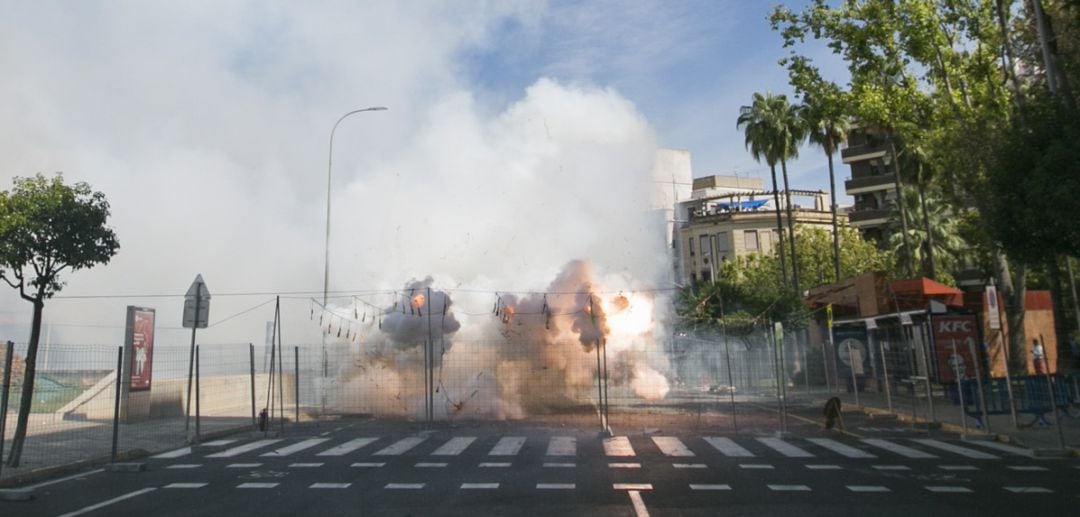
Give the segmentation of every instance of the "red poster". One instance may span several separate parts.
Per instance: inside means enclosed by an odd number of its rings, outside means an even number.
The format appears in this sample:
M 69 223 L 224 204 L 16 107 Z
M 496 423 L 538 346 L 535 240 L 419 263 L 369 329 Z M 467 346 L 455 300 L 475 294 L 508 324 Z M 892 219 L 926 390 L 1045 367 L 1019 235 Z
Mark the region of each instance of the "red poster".
M 973 349 L 978 349 L 978 337 L 977 320 L 975 315 L 935 315 L 932 319 L 934 344 L 938 375 L 938 381 L 942 383 L 949 383 L 956 382 L 956 374 L 958 369 L 963 379 L 975 378 L 975 360 L 971 354 Z
M 151 389 L 152 366 L 155 320 L 155 314 L 154 309 L 130 308 L 129 321 L 131 321 L 129 339 L 131 344 L 130 367 L 130 387 L 131 391 L 147 390 Z

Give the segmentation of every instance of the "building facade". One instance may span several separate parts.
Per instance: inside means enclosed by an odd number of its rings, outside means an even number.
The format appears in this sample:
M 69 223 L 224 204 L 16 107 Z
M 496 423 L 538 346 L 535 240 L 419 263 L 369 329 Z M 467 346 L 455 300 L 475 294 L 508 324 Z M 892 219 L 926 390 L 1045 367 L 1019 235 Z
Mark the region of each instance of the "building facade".
M 753 253 L 773 254 L 778 245 L 779 239 L 772 191 L 763 191 L 761 179 L 723 176 L 711 176 L 694 180 L 694 190 L 689 201 L 679 203 L 676 210 L 679 223 L 675 250 L 681 284 L 686 285 L 701 281 L 713 281 L 725 262 Z M 812 225 L 831 231 L 832 216 L 828 206 L 827 193 L 823 191 L 801 191 L 791 190 L 793 218 L 796 225 Z M 783 228 L 788 231 L 786 213 L 782 213 Z M 841 225 L 847 221 L 841 213 Z M 781 191 L 781 203 L 786 198 Z
M 889 143 L 884 134 L 856 126 L 849 132 L 846 147 L 841 150 L 842 162 L 850 166 L 851 176 L 844 183 L 846 193 L 854 198 L 854 205 L 849 208 L 847 216 L 851 225 L 859 230 L 868 239 L 879 241 L 885 236 L 895 208 L 896 194 L 895 169 L 889 147 Z

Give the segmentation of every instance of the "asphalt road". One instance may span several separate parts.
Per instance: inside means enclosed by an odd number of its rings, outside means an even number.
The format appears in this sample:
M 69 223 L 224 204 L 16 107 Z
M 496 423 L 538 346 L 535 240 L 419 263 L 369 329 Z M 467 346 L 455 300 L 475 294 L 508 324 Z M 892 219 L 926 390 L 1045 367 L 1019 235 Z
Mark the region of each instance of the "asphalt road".
M 920 515 L 1075 515 L 1080 505 L 1080 460 L 1033 458 L 1028 451 L 995 442 L 965 441 L 946 433 L 913 433 L 900 428 L 870 428 L 859 438 L 800 426 L 789 435 L 712 432 L 683 433 L 636 429 L 605 439 L 592 430 L 498 424 L 463 425 L 423 431 L 413 424 L 352 420 L 301 429 L 281 437 L 239 436 L 213 442 L 197 449 L 179 449 L 145 459 L 146 472 L 91 471 L 37 485 L 32 502 L 0 502 L 0 515 L 134 515 L 160 517 L 174 515 L 656 515 L 850 515 L 855 514 Z

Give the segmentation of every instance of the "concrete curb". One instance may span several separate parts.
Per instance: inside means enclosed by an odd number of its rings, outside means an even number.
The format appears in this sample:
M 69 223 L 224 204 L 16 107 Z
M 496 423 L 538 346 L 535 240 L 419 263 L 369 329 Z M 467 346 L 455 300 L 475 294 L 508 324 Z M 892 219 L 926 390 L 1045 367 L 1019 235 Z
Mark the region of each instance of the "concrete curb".
M 29 489 L 0 489 L 0 501 L 11 502 L 17 502 L 28 501 L 34 498 L 33 490 Z

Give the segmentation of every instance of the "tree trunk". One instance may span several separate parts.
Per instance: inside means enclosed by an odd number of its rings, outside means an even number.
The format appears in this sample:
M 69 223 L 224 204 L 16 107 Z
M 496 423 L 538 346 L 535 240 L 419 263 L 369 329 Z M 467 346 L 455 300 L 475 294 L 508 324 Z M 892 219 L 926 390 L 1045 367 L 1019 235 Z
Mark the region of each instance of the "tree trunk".
M 782 285 L 786 288 L 788 283 L 784 244 L 784 231 L 781 213 L 779 191 L 777 187 L 777 181 L 775 167 L 774 163 L 770 165 L 772 184 L 774 195 L 775 211 L 777 223 L 778 244 L 779 248 L 778 253 L 782 278 Z
M 1054 319 L 1053 330 L 1055 334 L 1058 355 L 1056 357 L 1065 357 L 1068 353 L 1068 349 L 1066 325 L 1064 314 L 1064 295 L 1061 286 L 1061 272 L 1057 256 L 1051 255 L 1047 261 L 1047 275 L 1050 288 L 1052 305 L 1052 312 Z M 1042 343 L 1046 347 L 1046 343 Z
M 1068 277 L 1072 298 L 1072 309 L 1073 307 L 1075 321 L 1073 322 L 1077 330 L 1077 334 L 1074 339 L 1080 339 L 1080 299 L 1077 292 L 1076 283 L 1072 265 L 1072 258 L 1068 256 L 1065 256 L 1066 269 Z M 1080 359 L 1080 357 L 1076 357 L 1075 359 Z
M 1025 315 L 1026 280 L 1026 267 L 1022 264 L 1017 265 L 1015 274 L 1011 273 L 1008 259 L 999 248 L 994 253 L 994 266 L 1003 299 L 1009 331 L 1008 335 L 1010 354 L 1009 361 L 1010 369 L 1018 375 L 1026 374 L 1027 362 L 1026 341 L 1024 325 Z
M 908 277 L 911 278 L 915 277 L 913 262 L 913 252 L 910 240 L 908 221 L 902 195 L 902 185 L 900 171 L 900 165 L 898 161 L 893 137 L 890 132 L 889 141 L 891 159 L 894 169 L 894 180 L 896 196 L 896 205 L 900 216 L 905 258 L 905 270 Z
M 43 305 L 43 297 L 39 294 L 37 298 L 33 300 L 33 310 L 31 334 L 25 359 L 25 370 L 19 409 L 16 426 L 7 463 L 11 467 L 19 467 L 23 446 L 25 441 L 33 397 L 34 384 L 36 369 L 36 358 L 40 340 Z
M 836 200 L 836 188 L 832 152 L 827 153 L 829 171 L 831 206 L 833 237 L 834 270 L 835 274 L 834 282 L 841 281 L 840 249 L 838 223 L 838 208 Z
M 925 185 L 921 177 L 923 164 L 919 164 L 919 177 L 918 184 L 921 209 L 926 237 L 927 276 L 931 279 L 936 280 L 936 264 L 934 252 L 934 243 L 932 229 L 926 200 Z
M 1030 0 L 1036 24 L 1037 33 L 1040 45 L 1048 87 L 1052 94 L 1059 97 L 1070 110 L 1076 110 L 1075 102 L 1066 75 L 1063 71 L 1057 49 L 1056 35 L 1049 17 L 1044 10 L 1041 0 Z
M 789 233 L 790 237 L 789 242 L 789 248 L 791 256 L 792 268 L 792 279 L 794 291 L 797 295 L 801 295 L 798 265 L 796 254 L 796 243 L 795 230 L 792 212 L 792 208 L 789 183 L 785 159 L 781 159 L 782 172 L 783 176 L 785 195 L 787 220 Z

